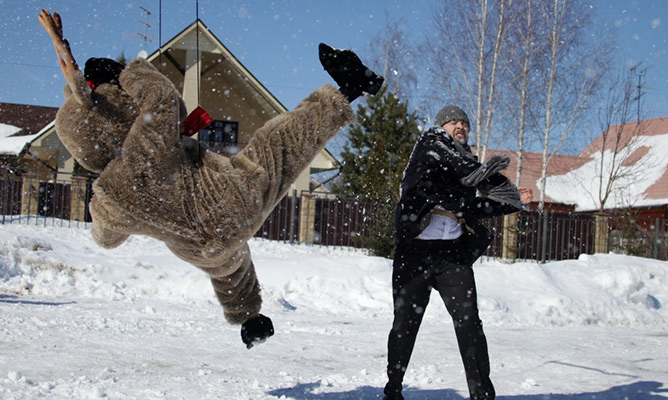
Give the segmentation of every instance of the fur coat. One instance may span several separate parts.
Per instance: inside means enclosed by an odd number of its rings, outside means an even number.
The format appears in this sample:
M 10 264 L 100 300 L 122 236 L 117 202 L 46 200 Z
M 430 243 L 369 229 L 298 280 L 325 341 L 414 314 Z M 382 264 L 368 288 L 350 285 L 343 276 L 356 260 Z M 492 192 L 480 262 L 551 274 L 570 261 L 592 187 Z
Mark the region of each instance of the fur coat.
M 200 145 L 193 141 L 182 142 L 181 137 L 185 108 L 178 92 L 171 82 L 146 60 L 138 59 L 129 63 L 120 76 L 121 88 L 105 83 L 91 92 L 80 75 L 71 80 L 65 89 L 66 101 L 57 114 L 56 125 L 57 133 L 66 147 L 80 164 L 101 174 L 93 185 L 94 196 L 91 201 L 92 234 L 96 243 L 106 248 L 118 247 L 132 234 L 147 235 L 163 241 L 174 254 L 208 273 L 228 323 L 241 324 L 259 313 L 261 306 L 260 288 L 247 243 L 299 175 L 340 129 L 354 120 L 354 113 L 345 97 L 329 84 L 314 91 L 292 111 L 275 117 L 258 130 L 245 148 L 235 155 L 227 157 L 195 147 Z

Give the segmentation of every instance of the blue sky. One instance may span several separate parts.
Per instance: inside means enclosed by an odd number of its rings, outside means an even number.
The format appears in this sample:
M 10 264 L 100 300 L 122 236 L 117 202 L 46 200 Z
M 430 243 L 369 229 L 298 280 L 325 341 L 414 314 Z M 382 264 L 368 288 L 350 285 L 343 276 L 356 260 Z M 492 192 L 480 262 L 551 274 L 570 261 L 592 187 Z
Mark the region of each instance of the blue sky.
M 313 89 L 330 80 L 317 60 L 317 45 L 321 41 L 337 47 L 351 48 L 363 55 L 371 38 L 384 28 L 388 15 L 393 21 L 402 15 L 406 30 L 417 36 L 428 33 L 432 9 L 437 2 L 432 0 L 396 1 L 365 0 L 309 1 L 301 0 L 269 1 L 241 1 L 199 0 L 199 17 L 211 30 L 286 107 L 292 108 Z M 66 37 L 70 40 L 76 58 L 81 64 L 90 56 L 116 57 L 122 52 L 131 59 L 144 47 L 143 41 L 132 36 L 147 33 L 156 39 L 147 46 L 149 53 L 157 48 L 159 35 L 165 42 L 197 18 L 196 0 L 162 0 L 162 26 L 159 33 L 158 0 L 124 1 L 92 0 L 85 1 L 41 0 L 0 0 L 0 98 L 0 102 L 57 106 L 62 103 L 61 89 L 64 83 L 48 38 L 35 19 L 41 8 L 60 12 L 63 17 Z M 668 0 L 638 0 L 624 1 L 592 0 L 604 26 L 618 26 L 619 47 L 629 65 L 640 61 L 649 68 L 644 78 L 646 88 L 645 113 L 650 117 L 668 116 L 668 19 Z M 154 12 L 148 22 L 154 27 L 147 32 L 142 22 L 146 20 L 140 5 Z

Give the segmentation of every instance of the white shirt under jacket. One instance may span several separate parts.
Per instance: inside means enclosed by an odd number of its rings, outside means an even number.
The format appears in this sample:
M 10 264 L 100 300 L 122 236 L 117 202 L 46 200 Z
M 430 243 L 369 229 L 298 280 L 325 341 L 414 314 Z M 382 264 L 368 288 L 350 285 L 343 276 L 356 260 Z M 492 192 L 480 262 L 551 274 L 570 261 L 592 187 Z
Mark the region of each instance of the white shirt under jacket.
M 429 225 L 422 231 L 418 237 L 421 240 L 452 240 L 456 239 L 462 235 L 462 226 L 454 220 L 446 216 L 432 213 Z M 441 207 L 436 205 L 435 209 L 445 210 Z

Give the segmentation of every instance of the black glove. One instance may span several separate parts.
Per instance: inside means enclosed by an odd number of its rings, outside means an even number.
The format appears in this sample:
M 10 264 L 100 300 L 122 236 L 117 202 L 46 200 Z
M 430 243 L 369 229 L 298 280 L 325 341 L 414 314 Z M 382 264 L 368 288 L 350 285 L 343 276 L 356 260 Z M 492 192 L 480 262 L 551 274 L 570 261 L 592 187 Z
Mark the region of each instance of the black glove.
M 257 316 L 250 319 L 243 323 L 241 329 L 241 336 L 242 340 L 246 345 L 247 349 L 251 349 L 256 344 L 263 343 L 266 339 L 274 334 L 273 325 L 271 319 L 259 313 Z
M 474 187 L 478 185 L 478 184 L 492 175 L 508 167 L 510 160 L 507 156 L 494 155 L 477 169 L 467 176 L 461 179 L 461 183 L 467 186 Z
M 319 43 L 319 58 L 322 65 L 328 73 L 340 87 L 339 91 L 351 102 L 364 93 L 374 95 L 378 93 L 384 81 L 383 77 L 378 75 L 370 69 L 366 67 L 355 53 L 350 50 L 344 49 L 335 49 L 323 43 Z
M 500 175 L 491 177 L 480 184 L 477 188 L 483 196 L 501 203 L 512 205 L 519 210 L 524 210 L 526 207 L 521 201 L 520 195 L 516 186 Z

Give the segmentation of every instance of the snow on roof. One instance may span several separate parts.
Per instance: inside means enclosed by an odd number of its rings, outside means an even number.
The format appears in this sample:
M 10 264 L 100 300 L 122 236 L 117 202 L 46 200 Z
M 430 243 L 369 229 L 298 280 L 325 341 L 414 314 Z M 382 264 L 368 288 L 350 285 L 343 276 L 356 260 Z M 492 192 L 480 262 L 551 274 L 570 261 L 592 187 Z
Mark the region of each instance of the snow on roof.
M 0 124 L 0 139 L 8 137 L 22 130 L 20 128 L 12 125 L 1 123 Z
M 547 176 L 546 195 L 558 202 L 569 204 L 576 204 L 576 211 L 590 211 L 599 209 L 599 189 L 607 185 L 610 169 L 615 167 L 620 169 L 614 174 L 617 178 L 613 185 L 608 199 L 605 205 L 606 209 L 663 205 L 668 203 L 668 193 L 658 194 L 666 191 L 658 187 L 667 173 L 668 161 L 668 132 L 660 135 L 645 135 L 632 138 L 626 147 L 625 154 L 640 154 L 634 160 L 628 159 L 623 162 L 618 161 L 616 166 L 611 165 L 612 152 L 608 150 L 589 153 L 589 161 L 575 169 L 564 174 Z M 601 174 L 601 160 L 602 156 L 604 161 L 603 172 Z
M 23 129 L 25 134 L 33 134 L 38 132 L 47 124 L 55 119 L 58 108 L 54 107 L 41 106 L 17 104 L 0 102 L 0 123 L 9 124 Z
M 54 122 L 51 122 L 39 132 L 35 134 L 19 136 L 11 136 L 21 131 L 23 129 L 9 125 L 0 123 L 0 155 L 7 156 L 19 156 L 25 149 L 28 146 L 36 139 L 53 126 Z

